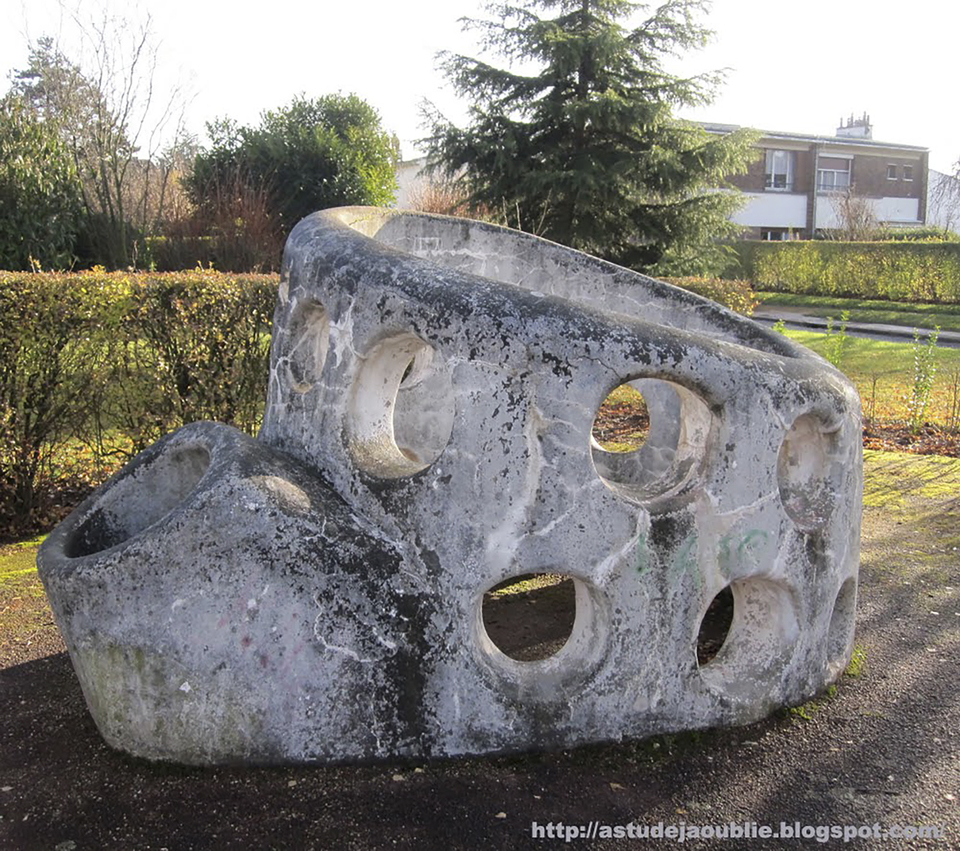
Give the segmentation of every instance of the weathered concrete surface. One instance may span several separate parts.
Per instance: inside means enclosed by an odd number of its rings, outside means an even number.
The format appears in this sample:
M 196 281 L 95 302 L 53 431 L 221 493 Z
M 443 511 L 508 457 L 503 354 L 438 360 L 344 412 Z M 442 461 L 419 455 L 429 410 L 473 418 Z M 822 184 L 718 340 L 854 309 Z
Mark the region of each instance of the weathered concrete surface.
M 757 719 L 779 705 L 803 701 L 839 675 L 852 649 L 862 486 L 859 399 L 842 375 L 810 352 L 710 302 L 533 237 L 464 220 L 351 207 L 312 215 L 299 224 L 288 241 L 276 315 L 267 411 L 259 442 L 212 423 L 188 426 L 149 449 L 69 517 L 40 550 L 40 569 L 92 713 L 108 742 L 136 754 L 187 762 L 356 760 L 399 755 L 446 755 L 554 747 Z M 577 586 L 576 618 L 569 641 L 550 659 L 521 663 L 499 652 L 482 625 L 482 595 L 505 578 L 547 572 L 569 575 Z M 593 419 L 610 390 L 634 381 L 651 410 L 651 436 L 635 454 L 606 453 L 590 439 Z M 718 657 L 700 667 L 694 650 L 700 623 L 713 597 L 729 584 L 736 600 L 733 626 Z

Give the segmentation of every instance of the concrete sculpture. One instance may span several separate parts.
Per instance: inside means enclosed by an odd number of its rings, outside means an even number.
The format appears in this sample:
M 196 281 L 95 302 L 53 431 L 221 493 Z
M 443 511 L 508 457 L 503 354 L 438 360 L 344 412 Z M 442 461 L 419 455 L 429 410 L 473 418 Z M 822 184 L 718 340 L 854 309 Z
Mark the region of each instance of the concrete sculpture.
M 93 717 L 107 743 L 137 756 L 197 764 L 343 761 L 499 752 L 567 746 L 759 719 L 776 707 L 805 700 L 839 676 L 852 651 L 862 484 L 859 399 L 846 378 L 814 354 L 707 300 L 529 235 L 455 218 L 346 207 L 314 214 L 297 225 L 287 244 L 275 318 L 266 417 L 258 440 L 212 422 L 187 425 L 145 451 L 81 505 L 47 540 L 40 551 L 40 572 Z M 550 657 L 523 663 L 504 654 L 487 635 L 482 614 L 484 593 L 511 576 L 554 572 L 574 579 L 577 612 L 568 641 Z M 590 436 L 597 409 L 611 390 L 629 381 L 644 394 L 652 428 L 641 450 L 607 453 Z M 734 596 L 733 626 L 715 659 L 699 665 L 694 645 L 707 607 L 726 586 Z

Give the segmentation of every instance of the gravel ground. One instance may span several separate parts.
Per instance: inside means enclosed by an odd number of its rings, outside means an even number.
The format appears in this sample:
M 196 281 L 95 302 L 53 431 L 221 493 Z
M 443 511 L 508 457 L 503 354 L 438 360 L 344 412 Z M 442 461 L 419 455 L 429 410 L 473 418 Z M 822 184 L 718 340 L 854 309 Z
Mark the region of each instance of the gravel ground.
M 20 576 L 0 588 L 0 849 L 337 848 L 540 848 L 566 844 L 555 837 L 557 824 L 590 826 L 753 823 L 758 825 L 861 826 L 927 825 L 940 827 L 942 840 L 854 840 L 849 847 L 922 848 L 960 847 L 960 693 L 956 663 L 960 636 L 960 460 L 937 459 L 936 479 L 910 473 L 918 457 L 869 452 L 858 619 L 858 672 L 845 675 L 832 694 L 749 727 L 661 737 L 643 742 L 518 757 L 317 768 L 257 769 L 183 769 L 130 759 L 105 747 L 93 725 L 43 597 L 36 594 L 36 575 Z M 681 847 L 751 849 L 818 846 L 817 840 L 689 840 Z M 674 847 L 672 840 L 602 839 L 573 840 L 572 848 Z M 544 827 L 544 839 L 532 837 L 531 823 Z

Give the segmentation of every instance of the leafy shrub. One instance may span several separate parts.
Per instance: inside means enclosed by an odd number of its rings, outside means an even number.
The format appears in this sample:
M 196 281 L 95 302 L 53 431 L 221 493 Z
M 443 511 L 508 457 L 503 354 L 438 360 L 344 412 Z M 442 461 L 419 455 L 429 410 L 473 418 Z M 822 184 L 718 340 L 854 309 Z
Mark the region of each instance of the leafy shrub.
M 39 119 L 16 98 L 6 98 L 0 104 L 0 268 L 29 270 L 34 262 L 45 268 L 65 269 L 72 264 L 75 239 L 78 231 L 81 201 L 80 182 L 68 151 L 59 138 L 55 128 Z
M 266 392 L 271 323 L 276 297 L 276 279 L 265 275 L 240 279 L 216 272 L 202 271 L 136 277 L 131 286 L 131 306 L 125 317 L 123 340 L 112 359 L 114 392 L 107 394 L 108 404 L 103 412 L 106 422 L 120 424 L 138 451 L 176 426 L 199 420 L 218 420 L 254 434 L 259 427 Z
M 715 301 L 739 313 L 750 316 L 759 303 L 749 281 L 740 279 L 724 279 L 712 277 L 685 277 L 681 278 L 659 278 L 669 283 L 698 294 Z
M 193 210 L 191 214 L 169 222 L 164 226 L 164 236 L 151 241 L 151 260 L 157 270 L 168 271 L 190 268 L 199 265 L 237 273 L 248 272 L 269 272 L 279 270 L 283 247 L 283 240 L 277 216 L 272 212 L 268 191 L 251 179 L 228 173 L 213 173 L 206 185 L 207 201 Z
M 23 274 L 0 273 L 0 468 L 0 533 L 28 527 L 38 505 L 37 497 L 40 484 L 49 473 L 53 450 L 83 429 L 92 414 L 98 397 L 96 388 L 102 385 L 109 368 L 107 353 L 118 326 L 124 300 L 122 281 L 95 275 Z
M 912 347 L 914 356 L 914 374 L 911 395 L 907 403 L 912 433 L 917 434 L 923 426 L 930 400 L 938 364 L 936 360 L 936 348 L 940 330 L 940 326 L 936 326 L 924 344 L 919 330 L 915 329 Z
M 276 276 L 232 276 L 205 270 L 164 274 L 107 273 L 97 269 L 79 274 L 0 273 L 0 537 L 29 531 L 51 518 L 51 509 L 41 499 L 54 475 L 62 475 L 64 455 L 83 446 L 103 473 L 118 460 L 113 454 L 137 452 L 173 428 L 198 419 L 216 419 L 252 433 L 260 426 L 268 372 L 270 325 L 276 297 Z
M 725 274 L 737 273 L 746 276 L 759 288 L 785 292 L 844 297 L 936 302 L 960 303 L 960 242 L 932 242 L 910 241 L 865 243 L 814 241 L 740 243 L 738 247 L 739 269 L 729 268 Z
M 843 310 L 841 314 L 839 329 L 835 331 L 833 317 L 827 316 L 827 342 L 825 352 L 825 357 L 836 369 L 841 369 L 846 352 L 848 340 L 846 331 L 850 316 L 850 310 Z
M 358 96 L 334 94 L 312 99 L 300 96 L 281 109 L 264 112 L 258 127 L 242 127 L 227 119 L 207 125 L 212 144 L 211 150 L 198 154 L 188 186 L 197 208 L 214 208 L 223 200 L 221 189 L 242 182 L 253 192 L 266 194 L 272 219 L 277 231 L 287 235 L 301 218 L 323 208 L 351 205 L 384 205 L 391 202 L 396 188 L 395 168 L 398 158 L 397 142 L 382 128 L 378 112 Z M 219 215 L 215 208 L 210 215 Z
M 955 233 L 939 227 L 927 225 L 928 226 L 904 227 L 892 227 L 882 228 L 876 235 L 877 241 L 914 241 L 953 242 L 960 241 L 960 234 Z

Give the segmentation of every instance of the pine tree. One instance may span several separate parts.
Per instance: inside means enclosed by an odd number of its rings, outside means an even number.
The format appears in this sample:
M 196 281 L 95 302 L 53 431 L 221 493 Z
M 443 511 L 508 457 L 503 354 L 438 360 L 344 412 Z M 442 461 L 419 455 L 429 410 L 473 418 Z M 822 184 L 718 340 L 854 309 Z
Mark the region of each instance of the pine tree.
M 700 0 L 668 0 L 638 25 L 629 29 L 622 23 L 644 7 L 626 0 L 527 0 L 523 5 L 493 4 L 486 6 L 494 20 L 467 20 L 465 25 L 482 30 L 484 47 L 498 52 L 519 69 L 503 69 L 465 55 L 441 54 L 444 71 L 459 94 L 471 100 L 469 127 L 458 129 L 434 111 L 428 116 L 431 132 L 428 142 L 431 164 L 448 174 L 459 174 L 474 209 L 498 210 L 505 223 L 633 268 L 687 274 L 707 271 L 719 259 L 717 240 L 740 231 L 727 218 L 741 202 L 739 192 L 714 190 L 749 164 L 755 136 L 746 130 L 720 136 L 672 116 L 675 108 L 708 103 L 721 79 L 717 73 L 680 78 L 665 71 L 664 59 L 704 45 L 710 33 L 694 19 L 706 9 Z

